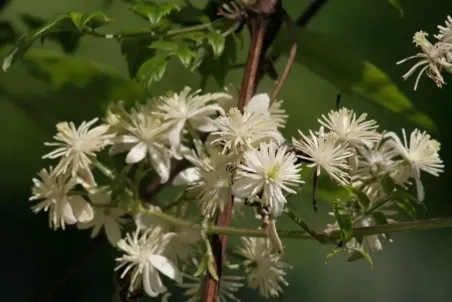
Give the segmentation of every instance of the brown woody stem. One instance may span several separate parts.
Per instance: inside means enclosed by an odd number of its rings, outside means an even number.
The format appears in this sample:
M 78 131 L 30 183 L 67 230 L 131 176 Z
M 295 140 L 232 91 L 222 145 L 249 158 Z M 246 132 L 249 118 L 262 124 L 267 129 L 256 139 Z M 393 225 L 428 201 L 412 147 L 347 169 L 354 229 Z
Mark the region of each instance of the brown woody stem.
M 245 5 L 248 17 L 247 23 L 251 33 L 251 43 L 249 51 L 248 60 L 242 82 L 238 107 L 242 113 L 246 104 L 255 93 L 258 83 L 258 72 L 266 51 L 275 37 L 275 32 L 270 37 L 267 35 L 269 25 L 279 17 L 276 13 L 276 8 L 281 8 L 280 0 L 259 0 L 254 5 L 250 6 Z M 214 265 L 217 275 L 220 280 L 216 280 L 209 274 L 207 274 L 204 285 L 203 302 L 214 302 L 217 300 L 222 271 L 227 245 L 227 235 L 213 234 L 210 241 L 215 262 Z M 233 198 L 231 193 L 225 208 L 218 216 L 216 221 L 216 225 L 221 228 L 229 225 L 232 213 L 233 203 Z M 280 23 L 280 20 L 275 21 Z

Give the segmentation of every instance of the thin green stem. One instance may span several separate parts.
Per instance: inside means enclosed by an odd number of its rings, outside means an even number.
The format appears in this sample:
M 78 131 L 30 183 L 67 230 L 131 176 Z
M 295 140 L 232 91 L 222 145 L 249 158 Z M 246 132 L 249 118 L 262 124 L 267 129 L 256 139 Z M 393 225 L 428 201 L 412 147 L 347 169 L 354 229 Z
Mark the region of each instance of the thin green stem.
M 353 228 L 353 235 L 359 237 L 372 235 L 397 233 L 401 232 L 419 230 L 426 230 L 443 228 L 452 227 L 452 217 L 444 217 L 440 218 L 436 218 L 421 220 L 417 220 L 405 222 L 400 222 L 374 226 L 367 227 Z M 340 238 L 340 231 L 334 231 L 323 236 L 329 239 L 336 239 Z
M 452 227 L 452 217 L 447 217 L 443 218 L 437 218 L 422 220 L 418 220 L 406 222 L 401 222 L 375 226 L 354 228 L 353 235 L 357 237 L 387 233 L 387 234 L 416 230 L 425 230 Z M 189 228 L 201 231 L 205 231 L 210 234 L 226 235 L 244 237 L 256 237 L 267 238 L 267 233 L 263 230 L 245 229 L 225 227 L 211 226 L 204 227 L 198 223 L 192 223 L 165 213 L 140 206 L 138 211 L 154 217 L 156 217 L 181 227 Z M 310 240 L 317 240 L 322 243 L 334 243 L 335 240 L 340 239 L 340 232 L 339 230 L 328 233 L 316 234 L 317 238 L 311 236 L 307 236 L 305 231 L 293 230 L 278 230 L 278 233 L 281 238 L 288 238 Z

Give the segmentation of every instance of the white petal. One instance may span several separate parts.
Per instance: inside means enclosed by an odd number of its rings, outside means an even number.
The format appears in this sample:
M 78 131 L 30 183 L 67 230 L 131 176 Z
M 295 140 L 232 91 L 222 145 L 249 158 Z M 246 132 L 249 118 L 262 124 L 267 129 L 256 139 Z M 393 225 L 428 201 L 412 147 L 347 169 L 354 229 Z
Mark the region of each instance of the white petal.
M 259 93 L 261 94 L 257 94 L 250 99 L 246 106 L 246 110 L 249 111 L 268 111 L 268 109 L 270 105 L 270 99 L 267 93 Z
M 117 242 L 121 239 L 121 235 L 120 226 L 118 223 L 111 219 L 110 219 L 106 221 L 104 225 L 105 231 L 107 238 L 112 245 L 115 246 L 116 246 Z
M 126 163 L 129 164 L 137 163 L 138 162 L 145 158 L 147 149 L 147 145 L 141 142 L 132 148 L 127 155 L 126 159 Z
M 190 119 L 190 124 L 193 128 L 198 130 L 202 132 L 212 132 L 218 130 L 218 128 L 215 123 L 211 118 L 205 116 L 203 117 L 197 117 Z
M 261 180 L 257 180 L 251 179 L 245 178 L 247 179 L 240 179 L 233 184 L 232 189 L 233 195 L 237 197 L 246 198 L 253 196 L 260 192 L 263 186 L 263 184 Z
M 200 178 L 199 168 L 193 167 L 191 167 L 179 173 L 174 179 L 172 183 L 173 186 L 177 186 L 184 185 L 200 180 L 201 176 Z
M 154 169 L 159 175 L 161 179 L 162 184 L 167 182 L 169 178 L 170 170 L 170 157 L 168 153 L 167 153 L 165 149 L 154 148 L 151 150 L 149 150 L 149 154 L 151 162 L 151 164 Z
M 168 134 L 168 138 L 172 146 L 177 149 L 180 145 L 181 135 L 181 133 L 183 129 L 185 124 L 185 120 L 182 120 L 178 122 L 174 127 Z
M 155 276 L 152 276 L 158 274 L 158 272 L 154 269 L 150 268 L 150 264 L 146 263 L 144 267 L 142 275 L 143 287 L 146 293 L 151 297 L 156 297 L 160 294 L 159 293 L 156 289 L 158 286 L 155 281 Z
M 156 268 L 162 273 L 171 279 L 176 281 L 178 284 L 182 283 L 182 277 L 179 271 L 174 263 L 165 257 L 160 255 L 150 255 L 148 259 L 155 268 Z
M 93 210 L 90 204 L 81 197 L 79 196 L 74 196 L 69 198 L 69 202 L 72 208 L 72 209 L 74 216 L 78 221 L 83 222 L 87 222 L 92 220 L 94 216 Z
M 65 223 L 70 224 L 75 224 L 77 221 L 76 217 L 74 215 L 73 210 L 71 204 L 67 201 L 63 201 L 62 208 L 63 206 L 61 215 L 63 216 Z

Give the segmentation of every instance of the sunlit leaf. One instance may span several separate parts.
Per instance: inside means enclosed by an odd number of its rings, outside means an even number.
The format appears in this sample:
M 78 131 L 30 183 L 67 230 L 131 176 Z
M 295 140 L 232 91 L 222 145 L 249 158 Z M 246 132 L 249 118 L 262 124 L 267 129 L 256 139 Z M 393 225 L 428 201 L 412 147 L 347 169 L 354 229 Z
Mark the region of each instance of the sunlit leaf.
M 148 20 L 151 26 L 155 26 L 159 24 L 163 17 L 167 16 L 173 11 L 177 11 L 181 9 L 177 4 L 171 3 L 152 4 L 148 3 L 139 3 L 132 6 L 132 11 L 138 15 L 146 20 Z
M 333 202 L 334 215 L 340 228 L 341 236 L 342 241 L 345 243 L 351 240 L 353 236 L 352 220 L 350 214 L 341 203 L 337 202 Z
M 404 199 L 395 199 L 394 201 L 397 205 L 414 219 L 417 219 L 417 213 L 416 209 L 410 200 Z
M 142 83 L 144 87 L 149 90 L 152 83 L 160 81 L 163 76 L 167 66 L 167 61 L 168 55 L 157 55 L 144 62 L 138 70 L 136 77 L 138 81 Z
M 225 37 L 219 33 L 215 31 L 214 31 L 207 33 L 206 37 L 207 37 L 209 45 L 211 46 L 215 57 L 218 58 L 223 53 L 225 46 Z
M 336 86 L 345 94 L 350 94 L 355 95 L 366 101 L 377 104 L 392 112 L 403 115 L 409 120 L 414 123 L 425 128 L 436 129 L 436 125 L 432 119 L 423 113 L 417 110 L 412 103 L 407 97 L 382 70 L 367 60 L 360 57 L 353 49 L 346 47 L 342 41 L 338 41 L 331 37 L 321 33 L 298 29 L 296 38 L 299 45 L 303 45 L 297 52 L 296 62 L 304 66 L 313 72 L 324 78 Z M 273 54 L 287 54 L 289 42 L 289 30 L 282 30 L 274 44 Z
M 174 55 L 178 57 L 182 64 L 187 67 L 191 64 L 192 59 L 196 54 L 190 50 L 189 46 L 181 41 L 172 41 L 158 40 L 153 42 L 152 42 L 149 48 L 155 49 L 160 51 L 157 53 L 162 53 L 167 56 Z
M 370 202 L 370 201 L 367 195 L 356 187 L 348 186 L 343 186 L 343 188 L 347 190 L 350 194 L 354 196 L 362 207 L 365 209 L 369 206 Z

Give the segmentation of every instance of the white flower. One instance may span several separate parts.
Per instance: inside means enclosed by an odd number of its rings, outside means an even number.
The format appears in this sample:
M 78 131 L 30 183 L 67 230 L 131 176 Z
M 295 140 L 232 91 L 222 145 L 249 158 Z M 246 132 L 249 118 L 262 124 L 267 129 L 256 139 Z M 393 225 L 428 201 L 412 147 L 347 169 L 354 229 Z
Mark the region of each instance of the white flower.
M 447 15 L 447 19 L 445 22 L 446 27 L 439 25 L 438 24 L 439 34 L 435 35 L 434 37 L 439 40 L 440 40 L 445 43 L 452 43 L 452 17 L 448 16 Z
M 417 69 L 424 65 L 425 65 L 419 72 L 415 83 L 414 90 L 416 90 L 421 77 L 424 72 L 435 82 L 437 86 L 441 88 L 443 84 L 445 84 L 444 80 L 441 74 L 442 68 L 452 68 L 452 63 L 448 62 L 448 54 L 452 49 L 452 44 L 440 42 L 433 45 L 428 41 L 426 37 L 428 34 L 422 31 L 415 33 L 412 41 L 424 52 L 408 57 L 396 63 L 401 64 L 412 59 L 417 58 L 422 59 L 412 67 L 403 77 L 405 80 L 411 76 Z
M 270 144 L 261 144 L 259 150 L 254 150 L 246 151 L 243 155 L 244 160 L 242 164 L 238 165 L 237 170 L 234 176 L 234 182 L 232 189 L 235 196 L 243 198 L 248 198 L 256 195 L 263 191 L 262 200 L 265 205 L 270 207 L 274 216 L 280 216 L 284 207 L 286 200 L 283 191 L 288 193 L 297 194 L 293 188 L 304 182 L 300 180 L 301 164 L 296 164 L 296 154 L 288 152 L 286 146 L 278 148 L 274 142 Z
M 318 119 L 319 123 L 329 130 L 337 135 L 338 141 L 342 142 L 346 142 L 353 147 L 359 147 L 363 146 L 370 147 L 382 137 L 376 130 L 378 126 L 375 120 L 366 120 L 367 116 L 365 113 L 356 118 L 356 113 L 346 108 L 342 108 L 337 111 L 331 110 L 328 114 L 328 116 L 322 115 L 322 119 Z
M 269 239 L 265 238 L 241 238 L 242 246 L 236 249 L 238 253 L 246 258 L 244 262 L 249 287 L 254 289 L 258 288 L 260 295 L 266 298 L 279 296 L 283 291 L 281 284 L 288 286 L 288 283 L 285 279 L 286 274 L 285 270 L 291 268 L 291 266 L 281 261 L 280 255 L 272 252 L 272 245 Z
M 403 139 L 403 143 L 395 133 L 391 132 L 386 135 L 392 139 L 387 142 L 388 146 L 392 147 L 404 160 L 407 165 L 402 167 L 402 175 L 414 178 L 416 183 L 418 199 L 422 202 L 425 197 L 425 192 L 420 177 L 420 170 L 424 171 L 434 176 L 438 176 L 440 172 L 443 172 L 444 165 L 439 156 L 440 144 L 438 141 L 431 139 L 430 135 L 417 129 L 416 129 L 411 133 L 409 143 L 408 143 L 405 130 L 402 128 Z M 399 182 L 402 182 L 407 179 L 402 176 Z
M 161 228 L 155 227 L 140 234 L 140 230 L 136 230 L 133 235 L 127 234 L 125 239 L 121 239 L 117 244 L 118 248 L 124 252 L 124 255 L 115 260 L 119 263 L 115 270 L 123 269 L 120 277 L 124 278 L 127 273 L 131 274 L 129 291 L 132 292 L 139 288 L 141 283 L 145 291 L 149 296 L 154 297 L 166 292 L 167 288 L 163 284 L 159 275 L 160 272 L 178 283 L 182 283 L 182 278 L 178 269 L 169 259 L 162 255 L 170 240 L 173 234 L 169 233 L 164 234 Z
M 299 130 L 299 134 L 303 137 L 299 141 L 293 138 L 293 146 L 304 154 L 299 156 L 299 157 L 308 161 L 312 161 L 312 163 L 307 165 L 310 167 L 316 167 L 316 172 L 319 176 L 322 168 L 326 173 L 340 184 L 349 184 L 349 175 L 348 173 L 349 167 L 346 162 L 348 157 L 352 155 L 346 143 L 338 142 L 335 134 L 331 133 L 324 133 L 323 127 L 321 127 L 317 136 L 310 129 L 310 137 L 306 136 Z
M 33 180 L 34 186 L 32 190 L 33 194 L 30 198 L 30 200 L 40 200 L 40 202 L 31 208 L 34 213 L 38 213 L 42 210 L 49 211 L 49 225 L 55 230 L 60 228 L 65 229 L 65 224 L 75 224 L 77 221 L 82 222 L 86 222 L 93 219 L 93 211 L 89 203 L 83 199 L 80 195 L 69 195 L 71 189 L 77 185 L 77 181 L 73 178 L 69 179 L 67 175 L 62 175 L 56 176 L 51 167 L 49 173 L 46 169 L 42 169 L 39 175 L 41 177 L 42 181 L 35 178 Z
M 235 297 L 235 294 L 243 285 L 242 281 L 245 277 L 237 276 L 224 276 L 224 274 L 221 278 L 217 302 L 223 302 L 232 301 L 239 302 L 240 300 Z M 200 301 L 202 294 L 201 290 L 202 290 L 201 284 L 204 280 L 204 278 L 193 277 L 193 276 L 186 274 L 182 274 L 184 278 L 189 280 L 193 282 L 185 282 L 178 286 L 187 290 L 182 293 L 190 298 L 186 302 L 196 302 Z
M 121 238 L 121 231 L 122 225 L 126 223 L 126 219 L 122 217 L 126 214 L 123 210 L 117 207 L 111 207 L 111 194 L 99 191 L 89 195 L 90 199 L 95 206 L 94 209 L 94 218 L 88 222 L 79 222 L 76 226 L 80 229 L 85 229 L 92 228 L 91 238 L 97 237 L 101 229 L 104 228 L 105 233 L 108 240 L 114 247 Z
M 44 143 L 47 146 L 56 146 L 57 149 L 43 156 L 43 158 L 51 158 L 53 159 L 61 157 L 61 159 L 54 171 L 57 175 L 64 174 L 69 170 L 72 177 L 76 179 L 77 175 L 84 185 L 91 187 L 96 186 L 91 170 L 92 162 L 96 156 L 95 152 L 97 152 L 107 145 L 111 143 L 110 141 L 114 136 L 114 134 L 107 134 L 109 127 L 108 125 L 102 125 L 89 129 L 92 125 L 96 123 L 98 119 L 96 118 L 88 122 L 83 122 L 77 129 L 72 122 L 66 122 L 58 123 L 56 127 L 59 132 L 53 137 L 57 142 Z
M 242 114 L 237 108 L 232 108 L 226 116 L 221 116 L 216 120 L 219 130 L 219 131 L 212 133 L 219 137 L 211 142 L 214 145 L 219 145 L 223 146 L 223 155 L 228 151 L 232 151 L 236 154 L 240 154 L 244 151 L 255 148 L 262 142 L 272 141 L 281 142 L 282 138 L 277 128 L 277 125 L 264 114 L 260 112 L 252 111 L 246 111 Z
M 148 155 L 151 164 L 154 169 L 159 175 L 161 179 L 161 183 L 166 183 L 169 177 L 171 158 L 171 153 L 164 142 L 167 138 L 168 130 L 166 126 L 162 124 L 159 119 L 151 115 L 146 106 L 139 106 L 131 111 L 132 112 L 119 121 L 116 126 L 121 128 L 126 131 L 126 134 L 116 137 L 115 144 L 110 150 L 111 154 L 119 152 L 129 151 L 126 157 L 126 163 L 131 164 L 139 162 Z
M 195 254 L 197 245 L 201 239 L 200 231 L 182 227 L 178 227 L 163 220 L 143 213 L 138 213 L 134 218 L 137 228 L 144 231 L 156 227 L 160 227 L 164 232 L 169 232 L 173 234 L 169 240 L 164 252 L 163 255 L 175 263 L 181 262 L 184 263 L 194 254 Z M 185 219 L 187 215 L 179 210 L 173 215 Z M 154 208 L 154 210 L 159 210 L 158 208 Z
M 224 114 L 223 108 L 219 105 L 212 102 L 223 97 L 226 93 L 211 93 L 200 95 L 199 94 L 201 90 L 198 90 L 190 94 L 191 88 L 186 86 L 179 94 L 175 93 L 172 97 L 160 97 L 157 102 L 157 110 L 155 114 L 163 119 L 163 123 L 168 123 L 170 128 L 169 137 L 172 147 L 176 148 L 176 149 L 180 147 L 181 135 L 183 129 L 186 123 L 187 123 L 194 129 L 204 132 L 211 132 L 217 130 L 217 128 L 210 116 L 219 112 Z
M 393 169 L 397 163 L 395 160 L 396 152 L 386 144 L 379 144 L 371 149 L 360 149 L 360 158 L 358 167 L 353 172 L 352 178 L 354 187 L 359 187 L 365 183 L 363 190 L 373 197 L 376 197 L 383 192 L 381 184 L 381 178 L 387 173 L 392 176 Z
M 260 93 L 252 97 L 247 103 L 244 109 L 245 112 L 257 112 L 263 114 L 268 118 L 279 128 L 284 128 L 286 122 L 288 117 L 285 110 L 281 109 L 282 101 L 275 101 L 270 105 L 270 96 L 266 93 Z

